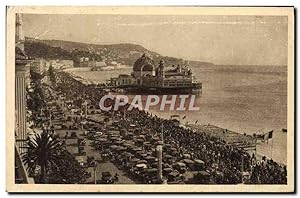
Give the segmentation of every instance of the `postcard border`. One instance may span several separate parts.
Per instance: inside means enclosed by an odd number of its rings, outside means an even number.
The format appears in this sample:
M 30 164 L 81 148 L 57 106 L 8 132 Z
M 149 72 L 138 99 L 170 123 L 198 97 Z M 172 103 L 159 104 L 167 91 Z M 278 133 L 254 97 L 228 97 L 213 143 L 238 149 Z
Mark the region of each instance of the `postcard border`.
M 152 7 L 91 7 L 90 6 L 76 7 L 35 6 L 21 7 L 7 6 L 7 34 L 6 47 L 7 51 L 6 70 L 6 138 L 6 188 L 8 192 L 101 192 L 109 193 L 131 192 L 139 193 L 148 192 L 165 192 L 172 193 L 185 192 L 189 193 L 194 192 L 201 193 L 258 193 L 291 193 L 295 192 L 295 182 L 296 178 L 295 171 L 296 160 L 295 141 L 295 96 L 295 64 L 294 54 L 295 50 L 294 45 L 295 38 L 294 11 L 294 7 L 173 7 L 164 7 L 160 6 Z M 108 14 L 145 15 L 235 15 L 265 15 L 288 16 L 288 108 L 287 112 L 288 116 L 288 124 L 287 128 L 289 133 L 287 140 L 287 155 L 288 185 L 130 185 L 124 184 L 104 185 L 66 184 L 62 185 L 48 184 L 14 184 L 14 166 L 10 166 L 14 163 L 14 143 L 14 126 L 14 111 L 15 91 L 11 88 L 15 86 L 15 57 L 14 53 L 15 39 L 15 13 L 24 13 L 47 14 Z

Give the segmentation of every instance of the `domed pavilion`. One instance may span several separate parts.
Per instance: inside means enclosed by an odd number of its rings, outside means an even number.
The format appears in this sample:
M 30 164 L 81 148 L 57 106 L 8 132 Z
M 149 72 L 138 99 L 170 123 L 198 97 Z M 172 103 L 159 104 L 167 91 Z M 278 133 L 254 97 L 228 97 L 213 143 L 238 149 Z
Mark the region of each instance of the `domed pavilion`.
M 138 59 L 137 59 L 133 66 L 133 73 L 134 77 L 142 77 L 151 76 L 155 76 L 155 69 L 156 71 L 155 62 L 149 57 L 144 54 Z

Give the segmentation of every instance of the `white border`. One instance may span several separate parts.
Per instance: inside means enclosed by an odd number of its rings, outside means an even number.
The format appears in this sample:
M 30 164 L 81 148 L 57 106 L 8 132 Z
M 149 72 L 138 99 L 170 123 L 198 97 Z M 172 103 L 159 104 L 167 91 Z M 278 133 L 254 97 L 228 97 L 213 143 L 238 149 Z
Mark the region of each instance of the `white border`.
M 100 2 L 96 0 L 85 0 L 81 2 L 77 2 L 65 0 L 47 0 L 42 3 L 38 0 L 31 0 L 23 1 L 19 0 L 15 1 L 3 0 L 1 2 L 2 7 L 1 12 L 1 18 L 0 23 L 3 30 L 5 30 L 5 5 L 67 5 L 115 5 L 175 5 L 199 5 L 199 3 L 202 5 L 228 5 L 226 6 L 235 5 L 241 6 L 252 5 L 260 6 L 269 5 L 274 5 L 272 6 L 281 5 L 293 5 L 299 8 L 299 1 L 295 0 L 291 1 L 292 0 L 283 1 L 285 0 L 263 0 L 241 1 L 213 0 L 202 2 L 187 0 L 183 2 L 174 0 L 153 0 L 148 2 L 132 1 L 112 0 L 105 2 Z M 2 145 L 5 145 L 5 123 L 6 125 L 5 116 L 6 118 L 5 111 L 1 111 L 0 114 L 2 119 L 1 120 L 0 125 L 2 128 L 3 133 L 1 134 Z M 2 82 L 0 85 L 3 96 L 5 95 L 6 84 L 5 75 L 5 67 L 2 66 L 0 71 Z M 1 50 L 0 56 L 1 54 L 2 65 L 5 65 L 5 44 Z M 5 31 L 4 31 L 0 31 L 1 36 L 0 39 L 1 43 L 5 43 Z M 1 162 L 5 162 L 4 156 L 6 155 L 4 147 L 3 149 L 0 149 L 0 155 L 3 157 Z M 1 102 L 1 108 L 5 110 L 5 96 L 0 98 Z M 3 193 L 5 190 L 5 177 L 1 177 L 1 183 L 3 187 Z M 3 171 L 4 169 L 5 163 L 0 163 Z M 5 192 L 4 197 L 8 195 Z M 299 151 L 297 155 L 299 158 Z M 200 196 L 205 196 L 204 194 Z M 299 134 L 298 139 L 299 141 Z

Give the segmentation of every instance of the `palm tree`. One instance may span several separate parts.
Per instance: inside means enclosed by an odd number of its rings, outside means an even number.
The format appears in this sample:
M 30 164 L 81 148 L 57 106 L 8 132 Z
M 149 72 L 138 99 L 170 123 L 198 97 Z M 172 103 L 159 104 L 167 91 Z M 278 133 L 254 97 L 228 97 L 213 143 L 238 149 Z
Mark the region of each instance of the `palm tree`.
M 41 170 L 41 178 L 40 178 L 42 183 L 46 183 L 47 172 L 51 166 L 56 165 L 56 163 L 59 159 L 59 155 L 61 150 L 61 145 L 57 137 L 54 137 L 48 134 L 48 133 L 44 131 L 40 134 L 36 134 L 34 138 L 28 140 L 28 147 L 27 151 L 23 153 L 23 161 L 29 171 L 29 172 L 33 172 L 36 168 L 38 166 L 40 166 Z

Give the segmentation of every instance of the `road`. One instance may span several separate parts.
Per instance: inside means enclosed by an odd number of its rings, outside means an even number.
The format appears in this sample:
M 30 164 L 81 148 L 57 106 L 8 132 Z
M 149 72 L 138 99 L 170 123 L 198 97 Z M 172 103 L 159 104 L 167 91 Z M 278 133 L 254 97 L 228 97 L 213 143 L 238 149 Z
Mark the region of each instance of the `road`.
M 77 159 L 82 158 L 86 163 L 87 157 L 88 156 L 93 156 L 97 162 L 96 173 L 96 180 L 100 180 L 102 176 L 102 172 L 110 172 L 112 176 L 115 176 L 115 174 L 118 174 L 118 178 L 119 178 L 118 182 L 114 183 L 121 184 L 132 184 L 136 183 L 126 176 L 126 175 L 123 171 L 118 169 L 114 164 L 108 161 L 107 162 L 103 162 L 99 151 L 96 150 L 91 146 L 92 140 L 87 139 L 83 134 L 83 130 L 58 130 L 55 132 L 63 139 L 65 136 L 67 131 L 70 137 L 71 132 L 76 132 L 78 138 L 82 138 L 86 141 L 86 145 L 84 147 L 84 151 L 87 153 L 84 155 L 79 155 L 78 152 L 77 139 L 72 139 L 68 138 L 66 141 L 68 151 L 74 155 Z M 86 170 L 91 173 L 91 177 L 87 179 L 87 183 L 93 183 L 94 181 L 94 167 L 90 167 Z M 67 124 L 71 124 L 70 120 Z M 67 116 L 67 112 L 65 112 L 66 114 Z

